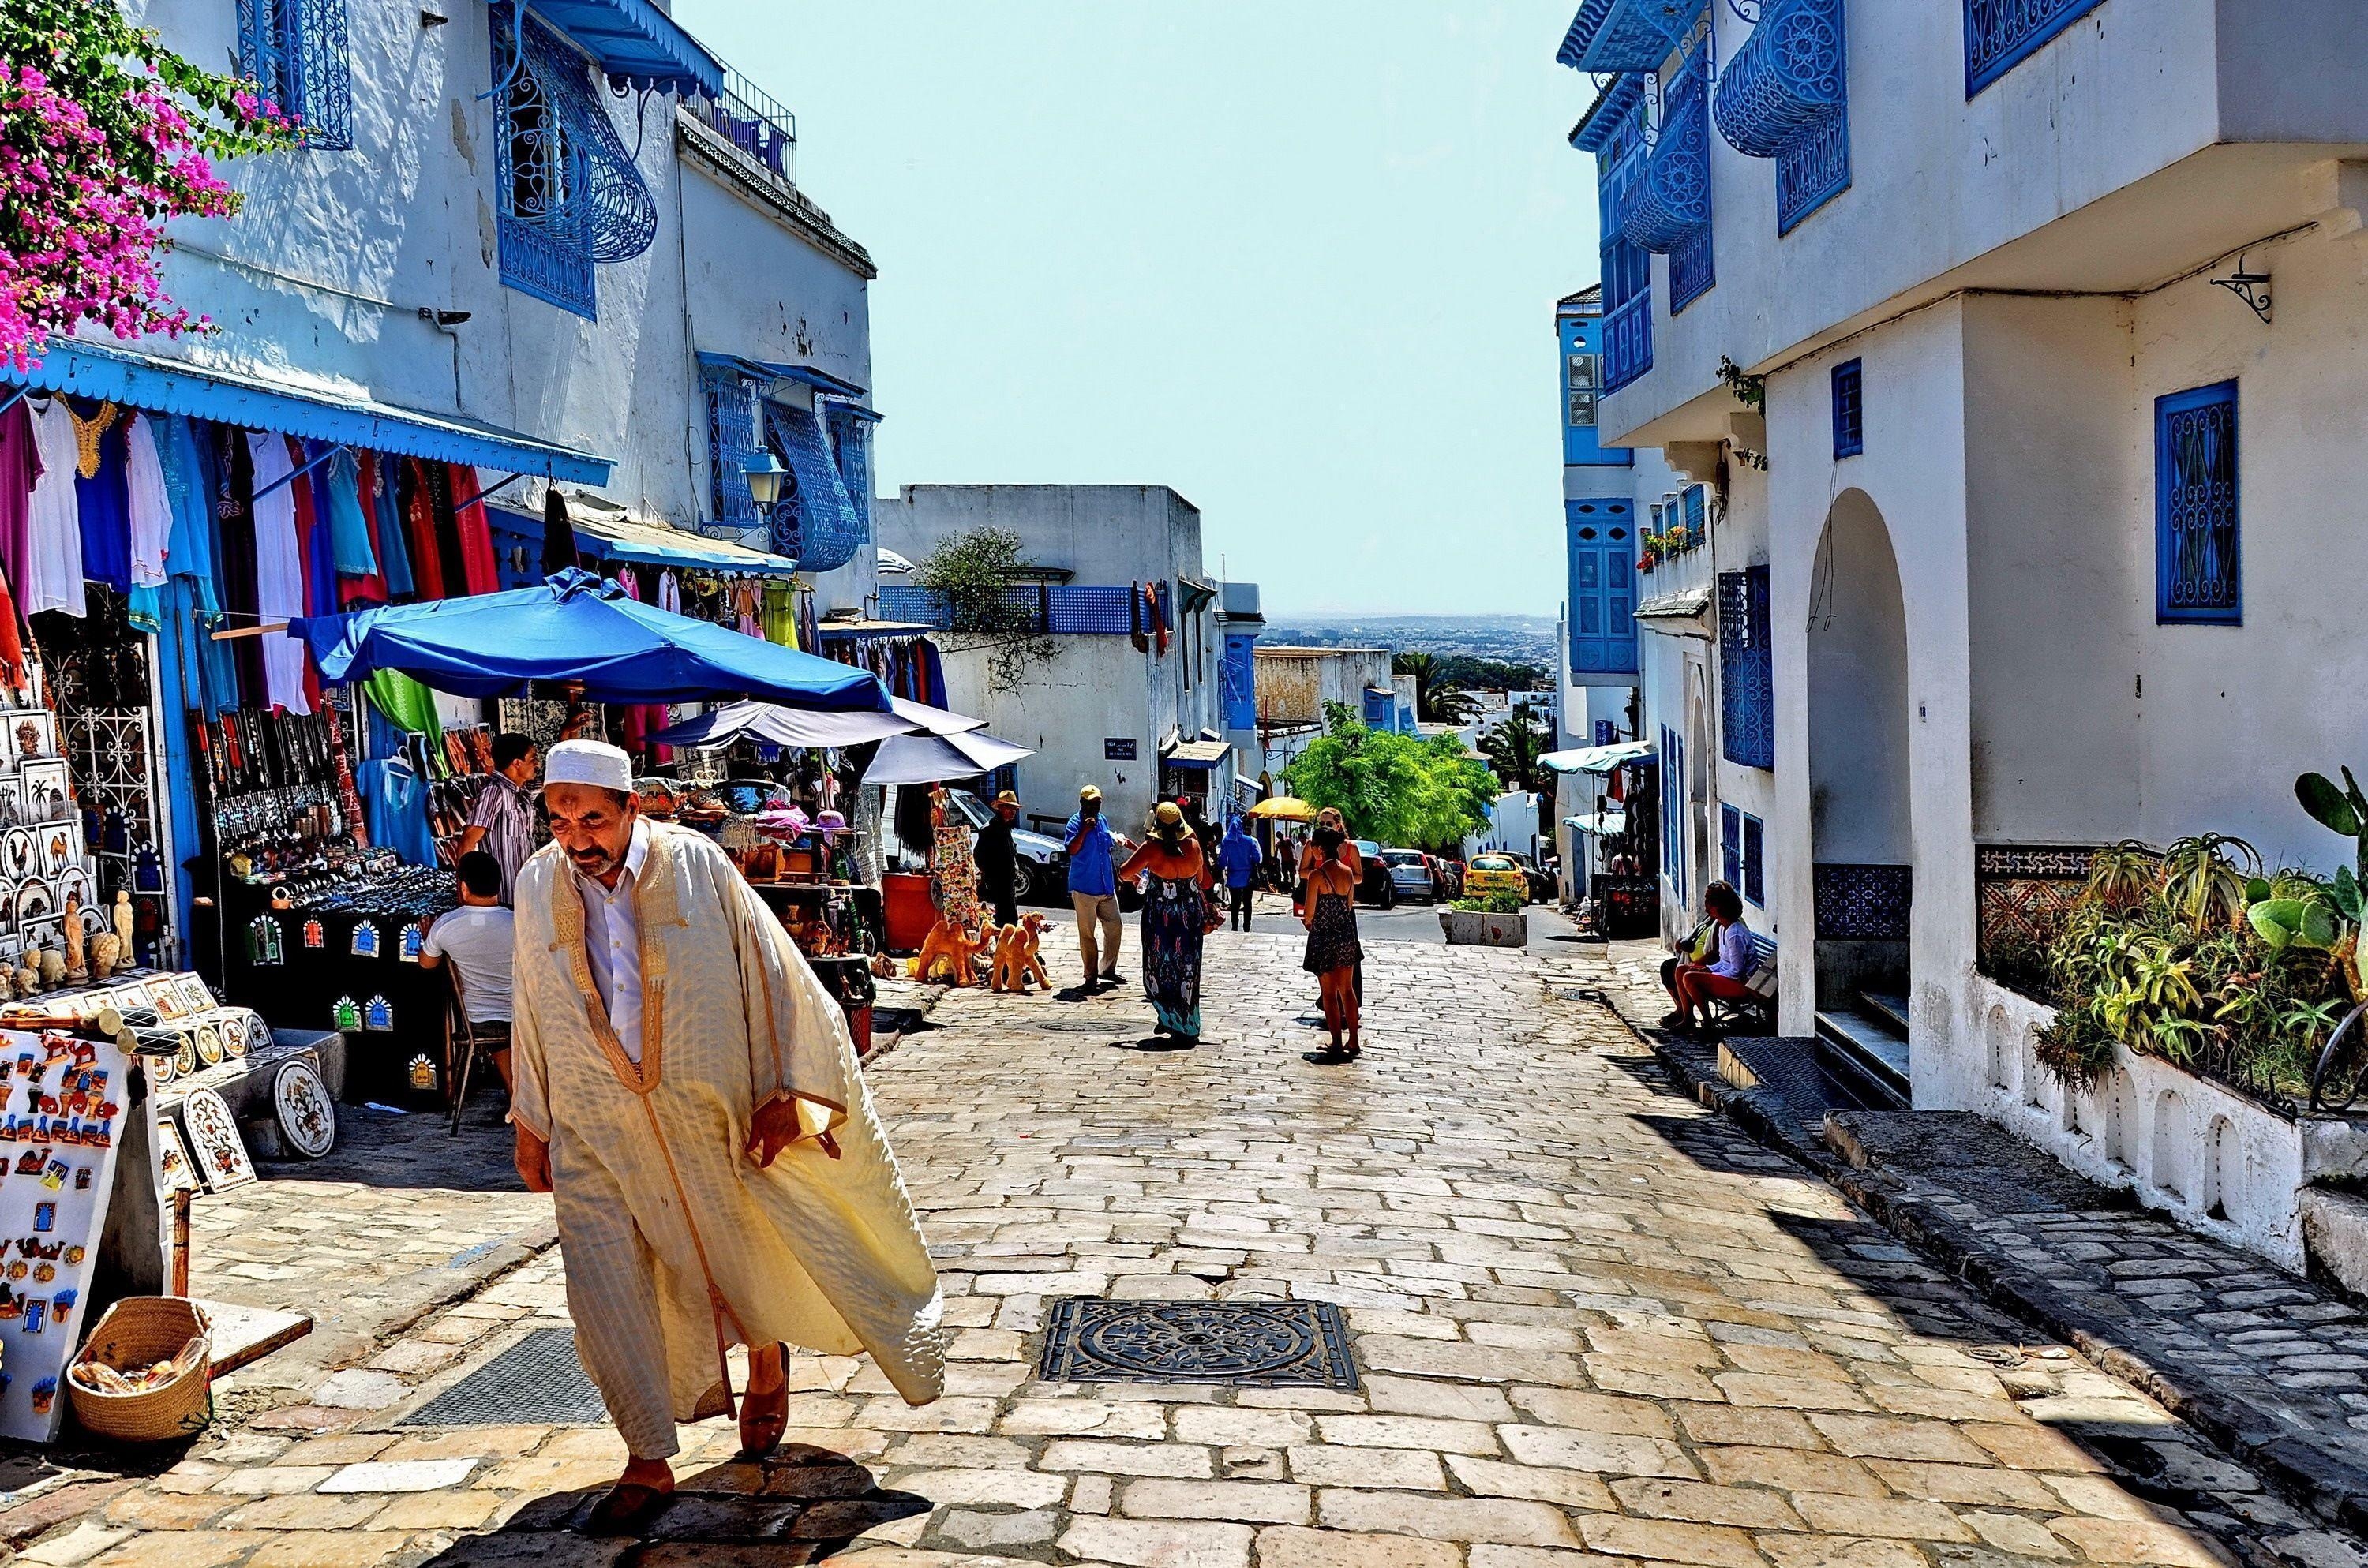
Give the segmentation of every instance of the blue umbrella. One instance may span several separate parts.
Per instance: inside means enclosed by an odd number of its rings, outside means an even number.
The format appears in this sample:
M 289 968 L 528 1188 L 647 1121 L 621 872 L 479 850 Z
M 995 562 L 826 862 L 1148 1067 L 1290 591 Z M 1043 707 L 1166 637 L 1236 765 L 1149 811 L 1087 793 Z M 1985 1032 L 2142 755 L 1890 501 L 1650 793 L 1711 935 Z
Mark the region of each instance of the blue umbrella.
M 873 674 L 629 599 L 616 583 L 571 568 L 536 587 L 292 620 L 287 631 L 308 644 L 325 683 L 343 683 L 392 668 L 450 693 L 484 698 L 524 695 L 532 682 L 579 683 L 589 700 L 620 703 L 720 700 L 746 697 L 803 710 L 885 711 L 890 695 Z

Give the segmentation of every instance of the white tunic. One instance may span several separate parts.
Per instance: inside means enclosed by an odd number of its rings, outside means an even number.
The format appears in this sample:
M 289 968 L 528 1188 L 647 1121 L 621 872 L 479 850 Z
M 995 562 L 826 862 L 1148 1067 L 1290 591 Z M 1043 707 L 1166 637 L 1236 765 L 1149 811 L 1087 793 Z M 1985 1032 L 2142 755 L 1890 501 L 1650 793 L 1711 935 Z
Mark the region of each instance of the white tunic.
M 253 524 L 256 567 L 257 608 L 264 624 L 294 619 L 304 615 L 302 563 L 296 534 L 296 509 L 292 485 L 283 482 L 295 471 L 285 437 L 278 433 L 247 433 L 252 460 Z M 306 653 L 302 641 L 287 635 L 267 635 L 261 639 L 268 701 L 297 715 L 312 711 L 304 685 Z
M 63 396 L 32 406 L 36 447 L 43 471 L 29 498 L 24 581 L 19 586 L 19 609 L 28 616 L 45 610 L 58 610 L 78 617 L 85 613 L 76 480 L 79 449 L 73 420 Z

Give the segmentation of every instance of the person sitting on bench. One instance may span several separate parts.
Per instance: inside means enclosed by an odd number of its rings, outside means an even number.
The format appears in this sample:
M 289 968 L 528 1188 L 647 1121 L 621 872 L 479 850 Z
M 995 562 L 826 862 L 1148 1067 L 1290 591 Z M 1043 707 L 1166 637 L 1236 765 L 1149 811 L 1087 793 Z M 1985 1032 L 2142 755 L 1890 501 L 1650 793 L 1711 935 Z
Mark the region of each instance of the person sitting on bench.
M 1714 881 L 1705 890 L 1704 905 L 1717 926 L 1714 961 L 1708 964 L 1680 961 L 1674 971 L 1670 985 L 1681 1016 L 1678 1028 L 1707 1030 L 1713 1023 L 1711 1003 L 1714 1000 L 1747 1000 L 1753 997 L 1748 984 L 1754 964 L 1750 934 L 1742 918 L 1742 901 L 1734 887 L 1723 881 Z
M 1663 1028 L 1678 1028 L 1686 1022 L 1685 999 L 1678 988 L 1677 974 L 1681 968 L 1705 965 L 1716 960 L 1719 926 L 1715 915 L 1707 914 L 1688 934 L 1674 944 L 1674 955 L 1663 960 L 1659 969 L 1660 982 L 1672 998 L 1673 1009 L 1659 1021 Z M 1727 888 L 1725 882 L 1713 882 L 1712 888 Z
M 503 869 L 494 856 L 481 849 L 461 855 L 456 868 L 460 906 L 436 918 L 422 947 L 421 966 L 433 970 L 449 959 L 461 981 L 461 993 L 472 1032 L 489 1052 L 507 1090 L 511 1086 L 510 1034 L 511 1030 L 514 936 L 514 912 L 502 905 Z

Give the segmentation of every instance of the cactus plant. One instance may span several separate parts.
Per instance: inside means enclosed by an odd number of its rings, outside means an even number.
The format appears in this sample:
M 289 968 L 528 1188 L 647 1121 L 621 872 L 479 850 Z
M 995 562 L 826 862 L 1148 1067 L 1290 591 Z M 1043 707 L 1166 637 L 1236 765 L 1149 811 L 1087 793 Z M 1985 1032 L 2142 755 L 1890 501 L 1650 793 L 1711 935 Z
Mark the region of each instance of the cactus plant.
M 2355 840 L 2355 874 L 2360 881 L 2368 882 L 2368 801 L 2348 767 L 2340 769 L 2344 780 L 2341 789 L 2325 776 L 2316 772 L 2302 774 L 2295 782 L 2295 793 L 2303 810 L 2316 821 L 2334 832 Z

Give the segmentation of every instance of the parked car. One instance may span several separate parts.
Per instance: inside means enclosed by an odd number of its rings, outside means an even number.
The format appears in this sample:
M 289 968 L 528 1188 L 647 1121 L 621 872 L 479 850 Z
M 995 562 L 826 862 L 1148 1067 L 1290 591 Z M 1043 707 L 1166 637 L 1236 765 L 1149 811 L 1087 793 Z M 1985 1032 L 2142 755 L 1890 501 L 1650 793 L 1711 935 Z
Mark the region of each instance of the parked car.
M 1436 896 L 1440 899 L 1454 899 L 1463 896 L 1464 876 L 1465 869 L 1463 861 L 1442 857 L 1434 857 L 1432 862 L 1437 886 Z
M 1556 893 L 1555 878 L 1538 868 L 1528 856 L 1517 853 L 1508 853 L 1507 858 L 1513 861 L 1522 873 L 1527 884 L 1526 899 L 1530 902 L 1553 902 Z
M 1360 858 L 1361 874 L 1358 895 L 1359 900 L 1384 910 L 1393 908 L 1398 900 L 1391 869 L 1384 858 L 1385 848 L 1374 840 L 1352 840 Z
M 1059 838 L 1015 827 L 1015 900 L 1022 903 L 1066 903 L 1067 855 Z M 888 786 L 882 813 L 884 858 L 904 862 L 914 870 L 926 867 L 928 843 L 905 843 L 895 835 L 899 814 L 899 794 L 905 790 L 925 797 L 928 785 Z M 947 788 L 949 808 L 960 813 L 975 832 L 994 819 L 991 808 L 974 793 L 967 789 Z
M 1438 896 L 1438 885 L 1430 857 L 1416 849 L 1385 848 L 1382 857 L 1388 868 L 1393 889 L 1399 898 L 1418 898 L 1425 903 L 1435 902 Z
M 1527 877 L 1514 858 L 1504 854 L 1491 853 L 1474 857 L 1469 862 L 1463 877 L 1463 897 L 1485 898 L 1501 894 L 1510 894 L 1527 901 L 1529 894 Z

